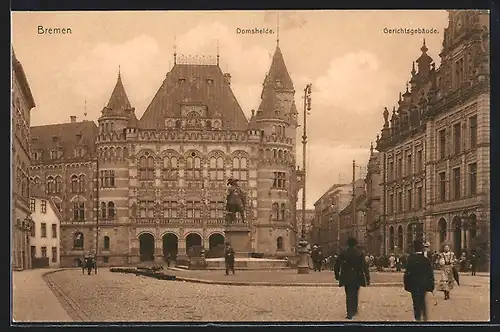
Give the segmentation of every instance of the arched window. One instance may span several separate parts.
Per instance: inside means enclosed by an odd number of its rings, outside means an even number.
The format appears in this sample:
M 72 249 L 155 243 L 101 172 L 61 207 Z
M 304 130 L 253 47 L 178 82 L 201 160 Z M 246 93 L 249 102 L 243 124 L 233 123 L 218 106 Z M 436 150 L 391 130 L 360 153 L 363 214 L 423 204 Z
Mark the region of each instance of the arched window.
M 276 202 L 272 204 L 272 218 L 273 220 L 277 220 L 278 218 L 279 211 L 279 207 L 278 202 L 277 204 Z
M 55 187 L 54 178 L 51 176 L 50 175 L 47 179 L 47 187 L 46 189 L 47 193 L 51 194 L 55 193 Z
M 164 158 L 163 163 L 163 175 L 166 187 L 176 187 L 176 183 L 178 179 L 178 160 L 176 156 L 169 157 L 168 156 Z
M 73 220 L 76 221 L 84 221 L 85 219 L 85 203 L 82 201 L 78 200 L 73 202 Z
M 62 189 L 62 180 L 61 176 L 56 176 L 55 179 L 55 193 L 61 193 Z
M 198 157 L 193 157 L 191 156 L 186 159 L 186 179 L 191 180 L 197 180 L 201 178 L 201 159 Z
M 115 206 L 113 202 L 108 202 L 108 217 L 111 219 L 115 218 Z
M 128 158 L 128 150 L 125 146 L 123 149 L 123 158 Z
M 275 134 L 276 132 L 276 126 L 274 125 L 272 125 L 272 134 Z
M 283 159 L 283 151 L 280 149 L 278 152 L 278 157 L 279 159 Z
M 246 181 L 247 179 L 248 172 L 247 165 L 247 159 L 244 157 L 239 158 L 235 157 L 234 159 L 233 157 L 233 162 L 232 177 L 241 181 Z
M 284 250 L 283 243 L 283 239 L 281 236 L 276 239 L 277 250 Z
M 101 202 L 100 205 L 100 216 L 102 219 L 106 219 L 106 215 L 107 211 L 106 204 L 105 202 Z
M 280 210 L 281 214 L 280 212 L 280 218 L 281 220 L 285 220 L 286 209 L 286 205 L 285 203 L 281 203 Z
M 142 180 L 153 180 L 154 178 L 154 159 L 151 155 L 147 157 L 143 156 L 139 158 L 139 179 Z
M 103 241 L 104 243 L 103 244 L 104 250 L 109 250 L 110 248 L 110 238 L 108 236 L 104 236 L 104 241 Z
M 77 175 L 72 175 L 71 178 L 71 192 L 76 193 L 78 190 L 78 179 Z
M 79 192 L 81 193 L 85 192 L 85 185 L 86 183 L 85 178 L 85 174 L 84 176 L 83 174 L 79 176 Z
M 36 189 L 39 189 L 40 187 L 41 182 L 39 177 L 37 175 L 34 179 L 34 185 Z
M 79 232 L 75 232 L 77 233 L 74 233 L 73 244 L 73 248 L 76 249 L 83 249 L 84 247 L 84 237 L 83 233 Z
M 273 149 L 273 158 L 277 158 L 277 150 L 275 149 Z

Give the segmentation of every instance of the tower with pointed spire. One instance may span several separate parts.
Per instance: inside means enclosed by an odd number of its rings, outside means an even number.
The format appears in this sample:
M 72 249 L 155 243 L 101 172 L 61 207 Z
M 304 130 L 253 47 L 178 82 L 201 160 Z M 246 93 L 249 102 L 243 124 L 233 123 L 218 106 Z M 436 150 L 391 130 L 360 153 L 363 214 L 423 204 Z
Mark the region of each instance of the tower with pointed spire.
M 257 111 L 251 120 L 251 125 L 261 132 L 261 143 L 259 149 L 260 156 L 258 167 L 258 180 L 257 189 L 263 195 L 259 197 L 258 224 L 258 237 L 262 243 L 280 243 L 277 247 L 284 255 L 288 255 L 294 246 L 295 238 L 294 224 L 296 212 L 296 199 L 293 187 L 295 175 L 296 132 L 297 126 L 297 110 L 294 99 L 295 90 L 280 47 L 278 37 L 276 47 L 269 70 L 264 81 L 261 96 L 261 102 Z

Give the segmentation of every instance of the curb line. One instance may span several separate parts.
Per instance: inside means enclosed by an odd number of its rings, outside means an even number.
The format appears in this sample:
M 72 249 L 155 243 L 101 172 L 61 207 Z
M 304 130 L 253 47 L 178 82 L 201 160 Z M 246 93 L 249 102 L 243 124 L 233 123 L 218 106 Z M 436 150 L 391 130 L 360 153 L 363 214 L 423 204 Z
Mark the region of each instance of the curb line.
M 50 279 L 50 275 L 59 272 L 64 271 L 69 269 L 60 268 L 55 270 L 46 272 L 47 273 L 42 274 L 42 278 L 55 296 L 59 302 L 62 307 L 75 322 L 86 322 L 91 321 L 90 317 L 85 314 L 78 305 L 68 296 L 63 292 L 57 284 Z

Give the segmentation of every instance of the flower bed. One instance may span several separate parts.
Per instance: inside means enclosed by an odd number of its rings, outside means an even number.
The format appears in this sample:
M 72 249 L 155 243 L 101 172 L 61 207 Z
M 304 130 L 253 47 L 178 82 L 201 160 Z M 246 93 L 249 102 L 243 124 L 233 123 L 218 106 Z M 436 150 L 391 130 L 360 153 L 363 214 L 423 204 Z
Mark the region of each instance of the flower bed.
M 171 275 L 164 272 L 161 272 L 161 269 L 154 269 L 154 267 L 150 268 L 139 268 L 135 269 L 131 268 L 110 268 L 110 272 L 121 273 L 127 273 L 134 274 L 138 276 L 140 275 L 155 278 L 161 280 L 176 280 L 176 276 L 175 275 Z

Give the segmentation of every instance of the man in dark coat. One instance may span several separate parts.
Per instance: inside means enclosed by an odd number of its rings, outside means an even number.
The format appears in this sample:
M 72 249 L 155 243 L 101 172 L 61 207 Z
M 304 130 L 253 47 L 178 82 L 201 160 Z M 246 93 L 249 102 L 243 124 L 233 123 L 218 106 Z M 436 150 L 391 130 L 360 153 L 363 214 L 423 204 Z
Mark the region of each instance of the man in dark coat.
M 229 273 L 231 270 L 234 276 L 235 273 L 234 266 L 235 258 L 235 254 L 233 249 L 230 244 L 231 243 L 226 243 L 225 255 L 225 259 L 226 275 L 229 275 Z
M 477 269 L 477 256 L 475 252 L 472 252 L 471 258 L 470 259 L 471 275 L 474 276 L 476 275 Z
M 339 281 L 339 286 L 345 288 L 346 298 L 347 319 L 352 319 L 357 314 L 358 308 L 358 296 L 360 287 L 369 285 L 370 279 L 369 269 L 362 253 L 356 249 L 357 242 L 355 238 L 350 237 L 347 241 L 348 248 L 339 255 L 334 267 L 335 278 Z
M 405 290 L 411 293 L 413 304 L 414 316 L 417 321 L 422 320 L 427 321 L 427 309 L 425 300 L 426 292 L 434 292 L 434 275 L 431 262 L 428 258 L 424 256 L 423 249 L 424 251 L 423 243 L 420 241 L 415 241 L 413 245 L 415 252 L 409 256 L 406 266 L 404 277 L 404 286 Z

